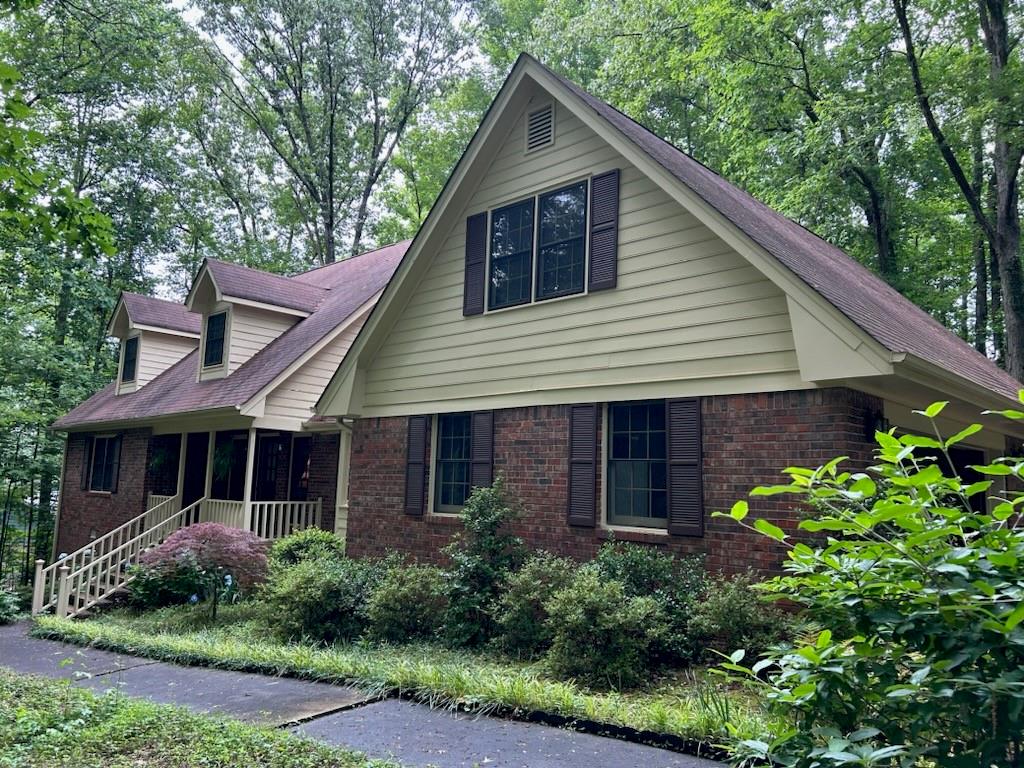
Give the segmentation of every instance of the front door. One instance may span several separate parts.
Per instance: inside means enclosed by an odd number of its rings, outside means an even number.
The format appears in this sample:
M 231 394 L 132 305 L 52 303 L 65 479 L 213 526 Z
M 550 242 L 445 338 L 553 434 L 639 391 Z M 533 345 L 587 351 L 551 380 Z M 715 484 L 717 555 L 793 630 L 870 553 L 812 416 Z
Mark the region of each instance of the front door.
M 201 498 L 205 495 L 207 458 L 208 460 L 209 438 L 208 433 L 189 433 L 186 442 L 185 466 L 182 493 L 182 508 L 185 508 Z M 184 521 L 189 523 L 194 521 Z

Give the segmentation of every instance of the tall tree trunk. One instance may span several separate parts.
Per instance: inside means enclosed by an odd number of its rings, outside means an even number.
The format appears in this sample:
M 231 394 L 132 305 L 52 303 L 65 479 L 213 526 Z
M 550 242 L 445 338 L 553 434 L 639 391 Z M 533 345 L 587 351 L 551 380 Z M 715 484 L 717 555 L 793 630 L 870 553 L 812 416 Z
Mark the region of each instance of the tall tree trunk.
M 988 353 L 988 328 L 989 318 L 988 295 L 989 288 L 988 267 L 988 256 L 983 232 L 975 226 L 972 249 L 974 258 L 975 294 L 974 302 L 975 307 L 973 343 L 976 349 L 983 354 Z M 984 182 L 984 147 L 981 127 L 978 123 L 972 135 L 973 148 L 972 187 L 978 199 L 985 199 Z
M 1024 274 L 1020 261 L 1020 228 L 1018 202 L 1020 161 L 1024 147 L 1013 144 L 1013 121 L 1019 95 L 1002 86 L 1002 81 L 1012 50 L 1006 20 L 1007 0 L 979 0 L 977 7 L 988 60 L 991 92 L 997 102 L 992 155 L 992 168 L 995 179 L 995 216 L 988 215 L 982 200 L 976 194 L 937 119 L 923 81 L 907 10 L 908 0 L 891 0 L 904 42 L 906 57 L 918 105 L 930 134 L 985 237 L 994 256 L 995 270 L 999 275 L 1005 343 L 1005 368 L 1015 379 L 1024 380 Z

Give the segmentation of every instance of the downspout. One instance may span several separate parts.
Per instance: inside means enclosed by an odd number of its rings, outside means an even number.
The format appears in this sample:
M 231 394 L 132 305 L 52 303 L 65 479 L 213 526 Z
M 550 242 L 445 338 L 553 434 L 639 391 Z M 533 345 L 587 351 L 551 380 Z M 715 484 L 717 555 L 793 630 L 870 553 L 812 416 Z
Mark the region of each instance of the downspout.
M 349 506 L 349 487 L 350 459 L 352 435 L 352 421 L 347 422 L 344 418 L 338 417 L 339 433 L 338 467 L 334 527 L 334 533 L 345 541 L 347 534 L 347 530 Z

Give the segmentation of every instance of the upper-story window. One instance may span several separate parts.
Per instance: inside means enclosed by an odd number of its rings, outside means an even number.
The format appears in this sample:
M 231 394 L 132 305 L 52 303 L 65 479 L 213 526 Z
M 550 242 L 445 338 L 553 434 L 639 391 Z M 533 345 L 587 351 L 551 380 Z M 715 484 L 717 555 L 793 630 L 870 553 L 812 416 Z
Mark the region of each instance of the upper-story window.
M 211 367 L 221 365 L 224 360 L 224 353 L 227 313 L 221 312 L 208 316 L 206 323 L 205 344 L 203 356 L 203 367 Z
M 535 198 L 527 200 L 494 211 L 491 220 L 491 249 L 489 307 L 495 309 L 525 303 L 531 301 L 532 287 L 531 274 L 533 247 Z
M 497 209 L 491 213 L 488 309 L 497 309 L 584 291 L 586 264 L 586 238 L 588 182 L 582 181 L 575 184 Z
M 123 343 L 123 353 L 121 377 L 121 381 L 126 383 L 135 381 L 136 377 L 139 346 L 139 337 L 135 336 L 126 339 Z

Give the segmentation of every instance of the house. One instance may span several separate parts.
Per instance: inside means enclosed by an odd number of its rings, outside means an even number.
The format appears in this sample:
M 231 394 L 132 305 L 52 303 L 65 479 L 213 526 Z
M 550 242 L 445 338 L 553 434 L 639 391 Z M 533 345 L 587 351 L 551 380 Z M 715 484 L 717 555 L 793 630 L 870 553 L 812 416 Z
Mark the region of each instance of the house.
M 470 489 L 503 474 L 510 497 L 525 510 L 516 530 L 529 544 L 585 559 L 611 535 L 684 553 L 703 553 L 712 569 L 778 568 L 781 549 L 709 513 L 727 509 L 757 484 L 779 482 L 781 470 L 794 464 L 816 466 L 842 454 L 863 467 L 870 460 L 876 428 L 929 429 L 912 411 L 939 399 L 951 401 L 941 425 L 950 434 L 979 419 L 991 427 L 952 457 L 961 467 L 1000 454 L 1023 435 L 1018 428 L 979 412 L 1014 404 L 1020 384 L 843 252 L 756 200 L 622 114 L 525 55 L 517 61 L 453 174 L 316 407 L 319 414 L 352 422 L 346 546 L 353 555 L 375 555 L 393 548 L 431 559 L 459 526 L 456 514 Z M 795 530 L 798 514 L 782 496 L 752 505 L 787 530 Z
M 705 555 L 711 568 L 777 568 L 779 550 L 711 516 L 791 464 L 815 465 L 841 454 L 862 465 L 870 459 L 875 429 L 925 427 L 913 408 L 949 399 L 944 428 L 1016 402 L 1019 383 L 842 252 L 754 199 L 606 104 L 524 55 L 519 58 L 416 238 L 288 279 L 207 259 L 183 305 L 123 295 L 109 329 L 122 342 L 119 379 L 54 424 L 68 433 L 56 549 L 71 556 L 40 571 L 35 606 L 75 612 L 101 598 L 93 583 L 123 583 L 119 574 L 140 548 L 195 520 L 218 520 L 271 538 L 309 524 L 339 532 L 355 557 L 398 550 L 433 560 L 460 524 L 458 514 L 471 489 L 502 474 L 510 495 L 525 511 L 516 529 L 531 545 L 585 558 L 610 536 Z M 987 417 L 992 426 L 953 456 L 958 465 L 983 461 L 1024 436 L 1019 428 Z M 784 501 L 759 502 L 758 510 L 792 531 L 798 514 Z

